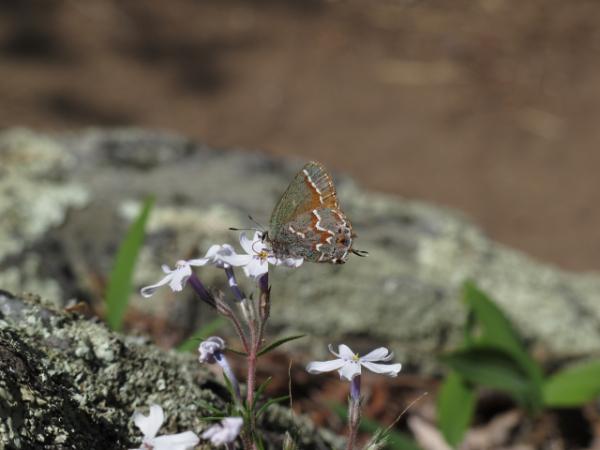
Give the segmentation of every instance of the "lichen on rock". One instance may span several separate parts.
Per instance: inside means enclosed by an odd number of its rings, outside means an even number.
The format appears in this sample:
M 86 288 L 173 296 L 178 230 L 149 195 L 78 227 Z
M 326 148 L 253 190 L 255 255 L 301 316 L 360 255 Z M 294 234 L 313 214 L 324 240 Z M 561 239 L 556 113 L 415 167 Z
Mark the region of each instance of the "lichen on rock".
M 44 237 L 48 230 L 63 223 L 70 208 L 79 208 L 86 204 L 89 198 L 88 192 L 82 184 L 71 182 L 67 173 L 74 167 L 75 161 L 74 155 L 64 151 L 61 147 L 49 137 L 24 130 L 12 130 L 0 134 L 0 223 L 0 277 L 3 288 L 17 291 L 33 287 L 34 279 L 39 282 L 40 276 L 36 271 L 31 272 L 32 264 L 24 255 L 33 244 Z M 36 292 L 53 297 L 57 292 L 57 286 L 48 280 L 45 285 L 38 284 Z M 7 276 L 2 273 L 9 268 L 5 261 L 11 256 L 21 255 L 12 260 L 12 268 L 17 263 L 22 263 L 18 275 Z
M 132 448 L 139 442 L 140 434 L 130 419 L 134 410 L 144 410 L 151 403 L 160 404 L 165 411 L 166 422 L 160 431 L 164 433 L 193 430 L 199 433 L 210 425 L 202 418 L 212 415 L 207 405 L 225 410 L 225 402 L 229 401 L 227 391 L 193 355 L 161 351 L 142 338 L 124 336 L 111 332 L 100 322 L 42 306 L 38 297 L 19 298 L 7 292 L 0 292 L 0 417 L 0 448 L 31 449 L 82 449 L 99 450 Z M 321 432 L 305 419 L 296 419 L 278 409 L 279 413 L 270 412 L 264 423 L 266 429 L 282 433 L 266 433 L 268 449 L 279 448 L 286 427 L 293 427 L 307 444 L 306 448 L 325 449 L 339 446 L 339 439 Z

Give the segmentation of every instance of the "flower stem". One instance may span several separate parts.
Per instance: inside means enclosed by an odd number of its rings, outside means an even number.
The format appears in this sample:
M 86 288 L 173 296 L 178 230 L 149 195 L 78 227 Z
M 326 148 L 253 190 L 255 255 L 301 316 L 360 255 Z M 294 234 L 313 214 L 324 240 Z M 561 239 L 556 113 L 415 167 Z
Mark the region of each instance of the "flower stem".
M 256 367 L 257 351 L 258 347 L 257 342 L 257 337 L 256 322 L 252 320 L 249 325 L 250 333 L 250 350 L 247 357 L 247 402 L 247 407 L 254 409 L 254 395 L 256 380 Z M 254 420 L 254 416 L 252 414 L 252 420 Z
M 349 422 L 348 438 L 347 443 L 346 450 L 354 450 L 357 435 L 361 417 L 361 400 L 360 396 L 361 378 L 359 374 L 358 376 L 353 377 L 351 383 L 351 390 L 349 400 L 349 408 L 348 412 Z
M 262 337 L 264 321 L 256 319 L 256 312 L 254 303 L 253 302 L 248 305 L 252 308 L 252 314 L 249 314 L 247 323 L 250 336 L 250 349 L 247 356 L 247 380 L 246 405 L 250 411 L 249 418 L 250 422 L 249 424 L 250 437 L 255 436 L 256 425 L 255 408 L 256 372 L 256 364 Z M 251 450 L 256 450 L 256 442 L 251 438 Z

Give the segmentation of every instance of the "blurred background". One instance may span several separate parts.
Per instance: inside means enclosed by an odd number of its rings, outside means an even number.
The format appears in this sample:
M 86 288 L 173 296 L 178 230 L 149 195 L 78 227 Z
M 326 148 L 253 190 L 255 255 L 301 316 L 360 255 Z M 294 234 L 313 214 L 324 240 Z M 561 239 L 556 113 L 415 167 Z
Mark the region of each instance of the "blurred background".
M 347 172 L 367 188 L 458 209 L 478 223 L 491 238 L 567 270 L 600 271 L 600 190 L 597 185 L 600 162 L 600 2 L 596 0 L 380 0 L 368 2 L 363 0 L 131 0 L 0 0 L 0 129 L 19 127 L 55 132 L 92 127 L 141 127 L 174 131 L 208 144 L 212 148 L 260 151 L 277 156 L 320 160 L 334 172 Z M 489 439 L 499 425 L 507 437 L 522 422 L 521 441 L 510 448 L 600 448 L 600 410 L 597 402 L 568 410 L 558 409 L 529 421 L 509 398 L 484 392 L 478 399 L 475 425 L 484 425 L 485 445 L 464 448 L 490 448 Z M 345 422 L 330 412 L 329 399 L 344 403 L 348 389 L 334 376 L 319 382 L 308 377 L 301 363 L 289 370 L 289 354 L 273 353 L 259 377 L 290 371 L 297 394 L 294 406 L 328 428 L 343 434 Z M 412 410 L 427 418 L 436 416 L 434 400 L 442 380 L 418 372 L 408 365 L 396 381 L 370 382 L 367 415 L 389 425 L 406 405 L 425 390 L 433 393 Z M 127 323 L 159 340 L 181 330 L 173 304 L 185 303 L 167 303 L 170 315 L 131 313 Z M 88 278 L 72 274 L 54 261 L 51 270 L 84 279 L 98 299 L 104 299 L 103 267 L 91 264 Z M 593 317 L 592 306 L 584 307 L 560 279 L 555 283 L 581 317 Z M 287 377 L 271 388 L 276 395 L 287 394 Z M 557 322 L 564 325 L 569 335 L 569 319 L 558 314 Z M 51 248 L 54 241 L 44 238 L 40 249 Z M 116 247 L 101 252 L 112 260 Z M 586 289 L 580 298 L 595 301 Z M 599 361 L 590 379 L 598 380 Z M 549 307 L 541 322 L 556 312 Z M 408 430 L 406 417 L 397 428 Z M 534 355 L 544 362 L 543 351 Z
M 322 161 L 331 169 L 348 172 L 369 188 L 458 208 L 472 217 L 494 238 L 566 269 L 600 270 L 600 191 L 597 186 L 600 133 L 600 3 L 594 0 L 567 2 L 559 0 L 481 0 L 421 1 L 227 0 L 129 1 L 3 0 L 0 5 L 0 127 L 27 126 L 43 130 L 62 130 L 92 126 L 139 126 L 175 130 L 220 148 L 240 147 Z

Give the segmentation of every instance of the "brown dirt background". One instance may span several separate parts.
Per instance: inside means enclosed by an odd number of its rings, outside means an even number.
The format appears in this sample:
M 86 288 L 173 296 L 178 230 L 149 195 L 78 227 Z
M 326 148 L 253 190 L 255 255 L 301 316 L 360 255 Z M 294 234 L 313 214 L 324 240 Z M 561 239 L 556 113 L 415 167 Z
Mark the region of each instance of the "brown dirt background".
M 61 130 L 91 126 L 135 125 L 170 129 L 187 134 L 218 147 L 243 147 L 322 161 L 332 169 L 348 172 L 370 188 L 458 208 L 478 222 L 493 238 L 563 267 L 578 270 L 600 270 L 600 220 L 598 178 L 600 163 L 600 2 L 593 0 L 556 0 L 290 1 L 176 0 L 116 1 L 3 0 L 0 4 L 0 127 L 29 126 L 45 130 Z

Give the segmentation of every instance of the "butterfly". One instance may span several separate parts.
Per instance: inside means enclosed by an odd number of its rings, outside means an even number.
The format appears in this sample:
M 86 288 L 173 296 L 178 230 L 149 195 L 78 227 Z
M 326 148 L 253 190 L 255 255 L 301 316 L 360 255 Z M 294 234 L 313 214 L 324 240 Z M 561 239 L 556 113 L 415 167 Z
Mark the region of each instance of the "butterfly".
M 356 236 L 353 231 L 351 223 L 340 208 L 332 178 L 321 163 L 313 161 L 306 164 L 296 175 L 275 206 L 270 219 L 269 231 L 263 237 L 270 245 L 275 256 L 279 258 L 302 258 L 307 261 L 340 264 L 345 263 L 350 253 L 365 257 L 366 252 L 353 249 L 353 241 Z

